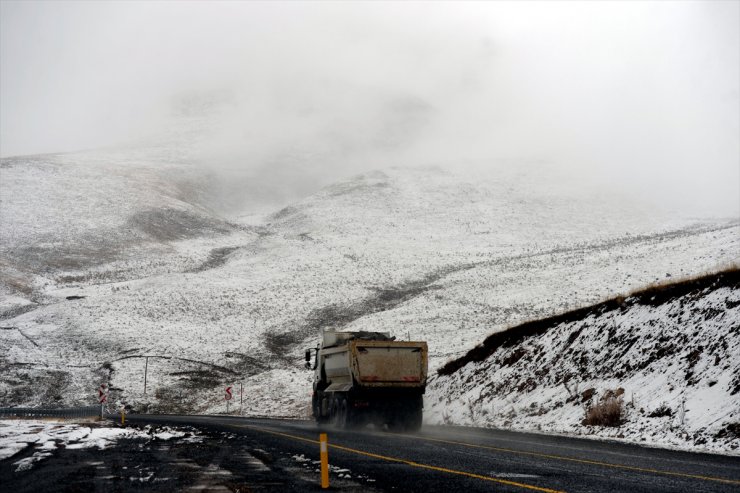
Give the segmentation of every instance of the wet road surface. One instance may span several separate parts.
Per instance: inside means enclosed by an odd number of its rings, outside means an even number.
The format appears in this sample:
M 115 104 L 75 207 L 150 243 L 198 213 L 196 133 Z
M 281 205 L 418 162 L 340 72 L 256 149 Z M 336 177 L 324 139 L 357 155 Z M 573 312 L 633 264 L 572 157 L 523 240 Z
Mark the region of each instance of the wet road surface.
M 116 446 L 105 450 L 60 450 L 28 471 L 14 472 L 11 460 L 0 461 L 0 491 L 34 492 L 45 491 L 187 491 L 240 492 L 259 491 L 282 492 L 320 491 L 318 433 L 328 433 L 331 490 L 357 492 L 376 491 L 468 493 L 482 491 L 522 492 L 538 491 L 599 492 L 740 492 L 740 457 L 687 453 L 609 442 L 474 428 L 425 426 L 418 434 L 399 434 L 369 429 L 349 431 L 330 428 L 319 429 L 313 422 L 209 416 L 130 415 L 126 425 L 194 427 L 203 438 L 198 442 L 172 440 L 164 441 L 120 440 Z

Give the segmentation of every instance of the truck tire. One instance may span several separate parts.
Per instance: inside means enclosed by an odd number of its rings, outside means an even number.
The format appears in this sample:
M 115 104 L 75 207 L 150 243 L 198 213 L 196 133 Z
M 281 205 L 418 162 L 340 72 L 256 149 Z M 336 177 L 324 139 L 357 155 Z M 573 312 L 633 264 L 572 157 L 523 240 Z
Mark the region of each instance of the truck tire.
M 406 416 L 405 423 L 405 427 L 406 431 L 413 432 L 419 431 L 422 425 L 423 410 L 420 408 L 410 410 Z
M 405 431 L 404 425 L 402 420 L 397 417 L 394 418 L 387 421 L 388 429 L 388 430 L 392 432 L 401 432 Z
M 323 424 L 329 421 L 329 417 L 321 415 L 321 401 L 322 397 L 319 392 L 314 392 L 312 399 L 312 409 L 314 418 L 317 424 Z
M 344 395 L 337 395 L 334 400 L 334 412 L 332 416 L 332 422 L 335 427 L 339 429 L 355 429 L 358 425 L 357 418 L 350 404 L 348 397 Z
M 408 404 L 401 409 L 398 409 L 395 414 L 388 417 L 388 430 L 394 432 L 416 432 L 421 428 L 422 424 L 423 409 L 421 403 Z
M 341 395 L 335 395 L 333 400 L 332 413 L 332 422 L 335 427 L 343 430 L 346 426 L 347 420 L 347 402 L 345 397 Z

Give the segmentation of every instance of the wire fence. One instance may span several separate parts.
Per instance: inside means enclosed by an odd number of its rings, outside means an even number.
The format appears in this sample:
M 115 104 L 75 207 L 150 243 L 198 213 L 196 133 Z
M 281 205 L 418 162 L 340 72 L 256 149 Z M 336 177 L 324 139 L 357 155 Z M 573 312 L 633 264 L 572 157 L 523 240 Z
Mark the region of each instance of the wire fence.
M 0 418 L 25 418 L 23 417 L 34 418 L 48 417 L 55 418 L 87 418 L 100 416 L 102 410 L 98 404 L 92 406 L 56 409 L 34 408 L 0 408 Z

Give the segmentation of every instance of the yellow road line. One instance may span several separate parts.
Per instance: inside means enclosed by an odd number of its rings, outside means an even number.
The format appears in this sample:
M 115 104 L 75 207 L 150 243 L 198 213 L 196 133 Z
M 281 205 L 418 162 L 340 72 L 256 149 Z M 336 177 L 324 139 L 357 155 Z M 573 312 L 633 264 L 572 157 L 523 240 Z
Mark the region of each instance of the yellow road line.
M 526 489 L 536 491 L 547 493 L 564 493 L 560 491 L 517 482 L 486 476 L 468 472 L 429 465 L 415 462 L 404 459 L 375 454 L 360 450 L 329 443 L 332 448 L 387 461 L 405 464 L 409 466 L 468 477 Z M 320 441 L 249 425 L 233 425 L 238 427 L 251 429 L 262 432 L 289 438 L 310 443 L 318 444 Z
M 420 436 L 415 436 L 405 435 L 410 438 L 416 438 L 428 441 L 444 443 L 464 446 L 472 448 L 486 449 L 495 451 L 553 459 L 620 469 L 657 474 L 718 482 L 736 485 L 740 485 L 740 481 L 723 478 L 659 470 L 655 469 L 624 465 L 585 459 L 581 459 L 569 457 L 543 453 L 522 451 L 511 449 L 447 440 L 438 439 Z

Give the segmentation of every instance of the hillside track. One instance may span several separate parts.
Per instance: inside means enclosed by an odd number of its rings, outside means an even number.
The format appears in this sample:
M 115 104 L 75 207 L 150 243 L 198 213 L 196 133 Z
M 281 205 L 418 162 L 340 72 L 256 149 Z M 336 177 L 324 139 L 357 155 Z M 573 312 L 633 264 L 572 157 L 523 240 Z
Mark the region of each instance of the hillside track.
M 639 234 L 615 237 L 589 243 L 566 243 L 541 251 L 503 255 L 484 260 L 474 261 L 465 261 L 443 266 L 398 283 L 370 289 L 371 293 L 365 297 L 342 303 L 336 303 L 312 309 L 305 320 L 290 325 L 287 332 L 270 332 L 266 334 L 266 347 L 270 352 L 272 357 L 291 364 L 283 355 L 292 351 L 297 345 L 304 344 L 322 330 L 348 326 L 359 319 L 398 308 L 402 304 L 408 303 L 430 291 L 442 289 L 440 283 L 449 277 L 469 271 L 494 268 L 508 270 L 521 270 L 521 264 L 534 260 L 558 257 L 565 259 L 579 258 L 585 255 L 595 255 L 631 247 L 636 248 L 734 229 L 740 226 L 740 221 L 708 225 L 697 225 L 649 234 Z
M 315 461 L 319 459 L 318 433 L 325 432 L 329 435 L 329 462 L 333 467 L 348 471 L 355 481 L 364 482 L 368 489 L 384 491 L 427 492 L 434 491 L 457 492 L 494 491 L 589 492 L 593 491 L 656 492 L 727 492 L 740 490 L 740 457 L 681 452 L 620 443 L 487 429 L 437 426 L 425 426 L 418 434 L 397 434 L 369 429 L 347 431 L 330 428 L 320 429 L 310 421 L 204 416 L 132 415 L 128 421 L 139 424 L 185 425 L 246 436 L 272 455 L 289 455 Z M 332 473 L 332 481 L 340 479 Z

